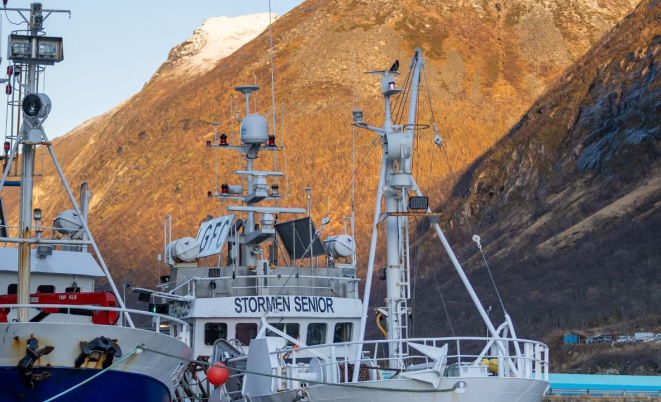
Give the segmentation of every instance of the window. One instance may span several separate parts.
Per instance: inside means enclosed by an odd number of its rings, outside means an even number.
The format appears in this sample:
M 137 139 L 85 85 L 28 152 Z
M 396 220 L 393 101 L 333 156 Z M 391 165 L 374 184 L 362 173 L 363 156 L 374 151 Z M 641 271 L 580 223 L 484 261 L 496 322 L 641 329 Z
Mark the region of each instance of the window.
M 235 338 L 239 341 L 244 345 L 249 345 L 251 340 L 255 338 L 257 334 L 257 323 L 240 323 L 236 325 L 236 331 Z
M 55 286 L 53 285 L 39 285 L 37 289 L 37 293 L 55 293 Z
M 333 343 L 351 342 L 353 324 L 351 323 L 337 323 L 335 326 Z
M 206 323 L 204 329 L 204 342 L 206 346 L 212 346 L 216 340 L 220 339 L 227 340 L 227 324 L 223 323 Z
M 307 332 L 306 345 L 311 346 L 317 345 L 324 344 L 326 340 L 327 324 L 325 323 L 310 323 L 308 325 Z
M 66 293 L 80 293 L 81 289 L 80 287 L 76 286 L 72 286 L 70 287 L 66 287 L 65 290 Z
M 295 323 L 270 323 L 270 325 L 283 332 L 287 335 L 293 338 L 298 340 L 300 336 L 300 325 Z M 278 335 L 274 333 L 269 330 L 266 331 L 266 336 L 270 336 L 277 337 Z M 292 346 L 295 344 L 289 340 L 286 340 L 286 346 Z
M 17 285 L 15 282 L 14 284 L 10 284 L 8 287 L 7 294 L 10 295 L 16 295 L 17 293 Z

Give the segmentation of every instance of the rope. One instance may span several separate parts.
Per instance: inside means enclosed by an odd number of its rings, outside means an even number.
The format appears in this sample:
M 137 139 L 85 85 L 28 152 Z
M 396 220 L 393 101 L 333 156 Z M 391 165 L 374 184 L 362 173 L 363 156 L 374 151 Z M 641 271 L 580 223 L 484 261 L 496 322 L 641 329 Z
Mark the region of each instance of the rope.
M 306 380 L 301 380 L 300 378 L 288 377 L 256 372 L 232 367 L 225 367 L 229 370 L 232 370 L 244 374 L 248 374 L 272 378 L 291 381 L 297 381 L 309 384 L 333 386 L 347 388 L 352 388 L 370 390 L 416 393 L 433 393 L 450 392 L 454 391 L 456 387 L 441 389 L 415 389 L 395 388 L 375 387 L 344 383 L 329 383 L 320 381 Z M 187 361 L 206 366 L 214 366 L 211 363 L 190 359 L 175 355 L 170 354 L 152 349 L 140 345 L 135 348 L 150 352 L 164 356 Z
M 70 388 L 46 400 L 45 402 L 49 402 L 53 401 L 58 398 L 67 394 L 82 386 L 96 378 L 123 362 L 131 356 L 137 352 L 138 348 L 142 348 L 140 346 L 136 346 L 132 351 L 113 364 L 78 384 L 77 384 Z

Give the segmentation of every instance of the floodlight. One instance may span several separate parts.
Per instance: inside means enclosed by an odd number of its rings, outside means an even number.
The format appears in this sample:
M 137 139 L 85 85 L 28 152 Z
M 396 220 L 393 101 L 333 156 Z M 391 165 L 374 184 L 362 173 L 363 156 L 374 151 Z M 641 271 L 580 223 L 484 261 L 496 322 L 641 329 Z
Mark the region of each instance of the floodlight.
M 12 34 L 9 39 L 8 58 L 17 63 L 52 64 L 59 62 L 63 60 L 63 40 L 59 37 L 33 36 L 27 35 L 18 35 Z
M 414 210 L 427 210 L 428 208 L 429 202 L 429 198 L 424 196 L 414 196 L 409 198 L 409 209 Z

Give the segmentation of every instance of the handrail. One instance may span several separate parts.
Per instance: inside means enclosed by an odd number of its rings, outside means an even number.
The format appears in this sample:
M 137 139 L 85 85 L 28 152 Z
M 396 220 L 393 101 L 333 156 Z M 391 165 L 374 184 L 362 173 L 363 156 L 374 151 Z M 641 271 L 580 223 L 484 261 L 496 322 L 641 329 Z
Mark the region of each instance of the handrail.
M 374 340 L 354 341 L 338 343 L 309 346 L 301 347 L 296 350 L 301 351 L 307 349 L 328 347 L 331 346 L 341 346 L 345 345 L 349 346 L 354 345 L 377 344 L 397 342 L 429 342 L 436 341 L 434 342 L 464 341 L 484 341 L 486 342 L 491 341 L 518 342 L 536 344 L 548 349 L 547 345 L 539 341 L 524 339 L 503 338 L 483 337 L 471 337 L 467 336 L 465 337 L 452 337 L 430 338 L 406 338 L 395 340 Z M 274 355 L 276 352 L 272 352 Z
M 32 308 L 61 308 L 69 310 L 74 309 L 97 311 L 110 311 L 150 316 L 170 321 L 189 327 L 189 324 L 182 320 L 169 316 L 152 312 L 118 307 L 112 307 L 88 305 L 74 305 L 66 304 L 68 305 L 56 304 L 45 304 L 32 303 L 28 304 L 0 304 L 0 309 Z
M 532 340 L 508 338 L 476 337 L 445 337 L 441 338 L 420 338 L 400 339 L 396 342 L 418 343 L 435 346 L 439 343 L 457 344 L 457 350 L 455 354 L 448 354 L 446 358 L 455 362 L 446 367 L 455 367 L 459 370 L 465 370 L 475 366 L 472 361 L 479 361 L 485 358 L 498 360 L 498 377 L 505 377 L 511 374 L 517 377 L 548 381 L 549 368 L 548 353 L 549 349 L 547 345 L 541 342 Z M 374 357 L 370 359 L 374 365 L 379 362 L 391 362 L 393 357 L 388 356 L 376 358 L 376 350 L 380 344 L 385 345 L 390 344 L 394 340 L 373 340 L 357 341 L 309 346 L 301 346 L 295 349 L 297 353 L 307 351 L 314 354 L 320 349 L 327 348 L 324 366 L 328 365 L 341 364 L 347 365 L 350 361 L 345 358 L 341 360 L 337 359 L 335 351 L 338 348 L 346 350 L 355 347 L 359 350 L 364 350 L 364 345 L 375 345 Z M 521 356 L 514 356 L 500 353 L 500 347 L 488 355 L 485 350 L 478 354 L 462 354 L 459 347 L 461 342 L 472 342 L 501 343 L 507 352 L 512 344 L 522 343 L 526 352 Z M 404 354 L 394 358 L 411 362 L 418 360 L 426 361 L 428 367 L 430 360 L 429 356 L 418 354 Z M 273 351 L 269 353 L 280 356 L 285 352 L 292 350 L 291 346 Z M 350 360 L 357 363 L 357 360 Z
M 661 390 L 646 390 L 624 389 L 608 389 L 586 388 L 556 388 L 550 387 L 545 395 L 570 396 L 586 395 L 603 396 L 661 396 Z
M 227 280 L 231 281 L 243 279 L 277 279 L 277 275 L 259 275 L 246 275 L 231 277 L 233 276 L 215 277 L 193 277 L 178 285 L 167 293 L 174 294 L 178 290 L 191 283 L 199 281 L 218 281 Z M 312 279 L 327 280 L 351 282 L 358 282 L 362 279 L 357 278 L 326 276 L 300 275 L 299 274 L 298 279 Z M 268 285 L 264 286 L 256 285 L 255 286 L 241 287 L 233 287 L 236 288 L 248 289 L 255 288 L 269 288 L 273 287 L 280 288 L 284 286 L 278 285 Z M 326 289 L 326 287 L 315 287 L 321 289 Z M 302 287 L 300 286 L 294 286 L 290 285 L 289 287 Z M 304 287 L 308 288 L 310 287 L 306 286 Z

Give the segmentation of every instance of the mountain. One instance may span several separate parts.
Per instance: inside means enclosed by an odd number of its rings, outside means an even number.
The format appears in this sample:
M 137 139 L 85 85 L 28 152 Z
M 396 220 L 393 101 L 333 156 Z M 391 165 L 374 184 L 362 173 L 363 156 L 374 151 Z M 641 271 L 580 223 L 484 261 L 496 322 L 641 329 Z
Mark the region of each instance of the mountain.
M 452 213 L 446 222 L 457 239 L 469 239 L 474 224 L 482 237 L 485 252 L 505 306 L 523 333 L 555 342 L 564 331 L 577 331 L 585 336 L 606 333 L 632 334 L 641 331 L 659 332 L 661 328 L 661 255 L 658 244 L 661 237 L 661 83 L 659 75 L 661 60 L 661 1 L 645 0 L 573 66 L 565 71 L 548 91 L 535 102 L 508 134 L 471 166 L 455 188 L 454 197 L 446 206 Z M 469 275 L 480 289 L 484 305 L 493 304 L 492 317 L 502 317 L 498 299 L 476 244 L 464 244 L 460 251 L 469 269 Z M 564 362 L 561 353 L 555 353 L 556 367 L 567 370 L 581 370 L 592 363 L 616 367 L 622 372 L 634 372 L 644 352 L 635 358 L 620 350 L 583 358 L 577 362 Z M 419 280 L 433 274 L 444 279 L 440 288 L 453 307 L 471 302 L 459 293 L 460 283 L 454 279 L 447 264 L 435 262 L 438 272 L 428 271 Z M 481 330 L 471 316 L 458 316 L 453 321 L 454 328 Z M 435 306 L 436 327 L 447 328 L 447 320 L 441 306 Z M 659 363 L 645 358 L 644 367 L 658 374 L 661 370 Z M 421 295 L 437 296 L 438 288 L 424 288 Z M 423 261 L 434 263 L 436 252 L 424 253 Z M 426 239 L 421 247 L 433 244 L 431 239 Z M 650 350 L 652 358 L 658 351 Z
M 276 20 L 278 15 L 266 13 L 234 17 L 225 16 L 209 18 L 195 31 L 192 36 L 172 49 L 167 59 L 154 74 L 147 84 L 157 79 L 175 78 L 180 79 L 186 79 L 190 76 L 202 74 L 212 69 L 220 60 L 234 52 L 268 28 L 269 23 Z
M 319 220 L 327 214 L 330 197 L 332 230 L 340 230 L 343 217 L 350 213 L 348 182 L 351 172 L 351 117 L 352 71 L 356 71 L 356 103 L 365 110 L 366 120 L 378 123 L 382 117 L 377 81 L 359 72 L 389 67 L 396 58 L 405 65 L 415 47 L 421 47 L 426 58 L 426 75 L 435 110 L 454 170 L 462 172 L 507 134 L 540 94 L 544 93 L 569 65 L 583 56 L 595 42 L 633 8 L 632 0 L 590 1 L 585 0 L 541 1 L 340 0 L 334 1 L 308 0 L 273 23 L 275 86 L 278 142 L 285 141 L 287 161 L 278 158 L 278 168 L 287 167 L 289 189 L 281 183 L 282 190 L 292 195 L 281 204 L 291 206 L 305 205 L 303 187 L 313 186 L 313 214 Z M 207 59 L 205 48 L 215 49 L 214 27 L 174 48 L 169 58 L 139 93 L 100 117 L 94 118 L 53 143 L 68 179 L 75 186 L 87 180 L 93 193 L 89 223 L 117 281 L 132 277 L 135 285 L 154 285 L 158 270 L 156 258 L 162 247 L 162 223 L 165 215 L 172 214 L 174 238 L 196 233 L 200 221 L 209 213 L 219 215 L 222 206 L 205 195 L 214 188 L 214 154 L 204 143 L 213 138 L 213 121 L 219 121 L 219 130 L 236 142 L 237 124 L 231 124 L 230 105 L 235 85 L 257 82 L 262 88 L 256 98 L 256 110 L 267 115 L 271 123 L 269 35 L 265 31 L 221 59 Z M 369 221 L 376 182 L 378 158 L 373 136 L 359 134 L 356 139 L 358 160 L 357 199 L 357 239 L 363 264 L 366 260 Z M 446 166 L 434 160 L 431 130 L 420 131 L 415 167 L 420 183 L 426 183 L 435 205 L 446 199 L 450 180 Z M 36 181 L 35 207 L 41 207 L 46 221 L 66 207 L 64 192 L 50 190 L 57 182 L 53 167 L 45 162 Z M 222 184 L 239 166 L 227 154 L 221 154 L 219 174 Z M 257 168 L 271 169 L 270 158 L 259 158 Z M 429 108 L 421 105 L 421 122 L 428 121 Z M 7 198 L 15 204 L 17 196 L 8 189 Z M 11 216 L 17 216 L 15 206 L 8 209 Z

